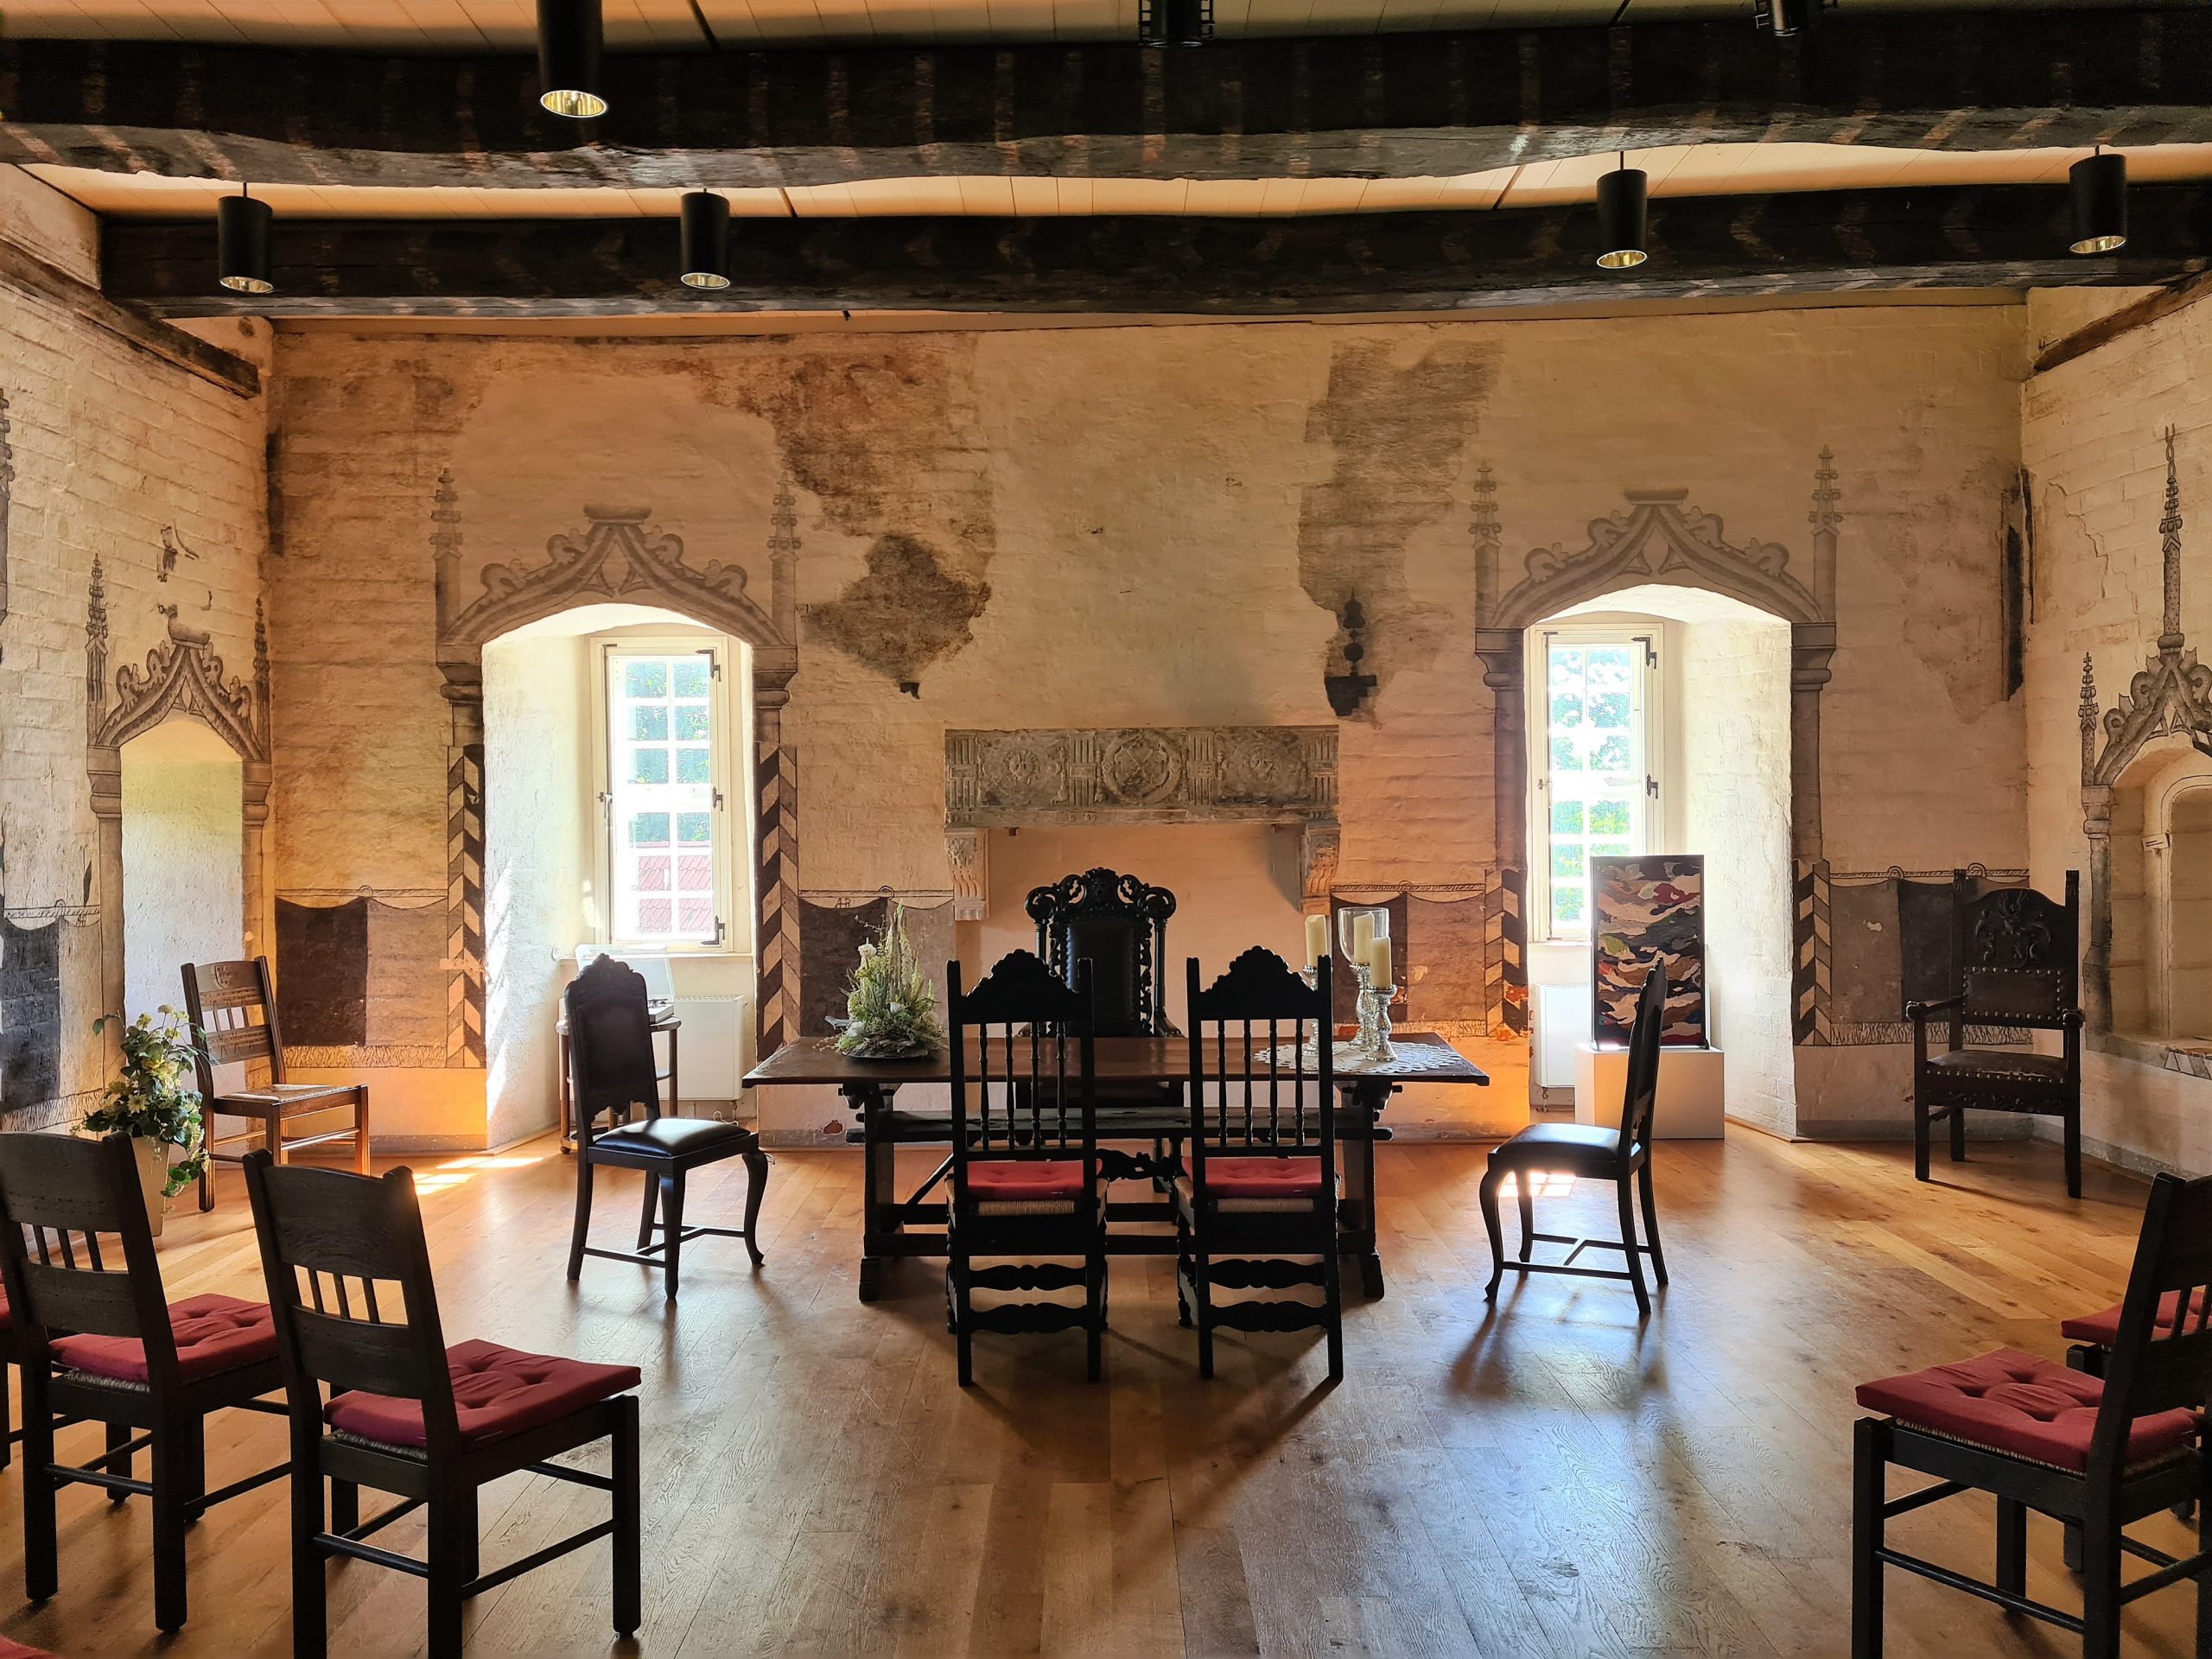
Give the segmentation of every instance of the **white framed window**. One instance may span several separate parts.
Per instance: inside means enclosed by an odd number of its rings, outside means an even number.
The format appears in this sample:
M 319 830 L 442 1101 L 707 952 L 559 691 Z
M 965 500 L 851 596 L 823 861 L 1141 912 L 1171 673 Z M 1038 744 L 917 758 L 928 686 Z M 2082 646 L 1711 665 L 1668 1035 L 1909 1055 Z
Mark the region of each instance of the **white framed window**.
M 727 950 L 739 934 L 732 905 L 737 885 L 730 809 L 734 730 L 726 645 L 718 639 L 626 638 L 593 642 L 599 659 L 595 772 L 600 781 L 597 861 L 606 898 L 601 924 L 608 946 L 665 952 Z
M 1530 910 L 1539 939 L 1586 939 L 1590 932 L 1589 860 L 1596 855 L 1649 853 L 1656 842 L 1659 806 L 1659 632 L 1656 627 L 1560 626 L 1532 630 L 1527 683 L 1541 689 L 1541 704 L 1532 711 Z

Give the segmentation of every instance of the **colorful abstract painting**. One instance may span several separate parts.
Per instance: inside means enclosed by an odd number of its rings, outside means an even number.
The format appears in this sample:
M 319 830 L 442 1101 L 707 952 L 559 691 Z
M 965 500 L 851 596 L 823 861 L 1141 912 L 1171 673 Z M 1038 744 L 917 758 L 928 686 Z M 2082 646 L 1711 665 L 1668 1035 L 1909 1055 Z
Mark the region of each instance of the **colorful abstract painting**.
M 1669 986 L 1662 1039 L 1665 1045 L 1705 1046 L 1707 1037 L 1703 918 L 1704 872 L 1700 855 L 1612 855 L 1591 858 L 1594 974 L 1593 1040 L 1599 1046 L 1626 1046 L 1638 995 L 1655 963 L 1664 968 Z

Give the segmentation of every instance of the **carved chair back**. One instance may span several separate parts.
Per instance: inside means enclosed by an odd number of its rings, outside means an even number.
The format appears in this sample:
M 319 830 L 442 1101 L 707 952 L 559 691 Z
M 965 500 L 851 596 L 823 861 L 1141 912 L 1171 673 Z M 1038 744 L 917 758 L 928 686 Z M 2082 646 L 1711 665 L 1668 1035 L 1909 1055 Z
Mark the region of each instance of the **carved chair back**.
M 643 976 L 609 955 L 595 957 L 563 990 L 563 1011 L 568 1027 L 573 1096 L 580 1130 L 586 1133 L 600 1112 L 642 1105 L 650 1119 L 660 1114 L 659 1091 L 647 986 Z
M 2130 1428 L 2137 1418 L 2176 1409 L 2202 1410 L 2212 1399 L 2212 1177 L 2190 1180 L 2163 1173 L 2153 1182 L 2122 1307 L 2118 1335 L 2106 1362 L 2104 1393 L 2090 1446 L 2089 1478 L 2116 1479 L 2125 1465 Z
M 1242 953 L 1211 987 L 1202 987 L 1198 959 L 1186 960 L 1190 1063 L 1189 1096 L 1192 1134 L 1189 1154 L 1193 1189 L 1202 1198 L 1206 1192 L 1205 1162 L 1209 1150 L 1318 1155 L 1322 1164 L 1322 1191 L 1332 1205 L 1336 1173 L 1331 969 L 1326 956 L 1319 963 L 1316 985 L 1310 987 L 1279 956 L 1260 946 Z
M 1630 1168 L 1650 1144 L 1669 988 L 1663 967 L 1655 960 L 1640 992 L 1630 1038 L 1618 1158 L 1623 1169 Z
M 246 1087 L 257 1087 L 264 1079 L 255 1073 L 265 1070 L 267 1083 L 285 1082 L 283 1042 L 267 957 L 181 966 L 186 1011 L 195 1048 L 199 1089 L 203 1099 L 213 1100 L 224 1091 L 217 1087 L 216 1068 L 239 1064 L 246 1068 Z
M 264 1149 L 247 1154 L 244 1168 L 293 1421 L 319 1421 L 324 1386 L 334 1394 L 355 1390 L 420 1402 L 431 1465 L 461 1451 L 454 1398 L 418 1200 L 410 1170 L 401 1166 L 377 1178 L 301 1165 L 276 1166 Z
M 143 1345 L 150 1387 L 160 1389 L 177 1382 L 177 1352 L 132 1143 L 119 1132 L 96 1140 L 41 1133 L 0 1134 L 0 1273 L 4 1274 L 19 1355 L 26 1363 L 48 1362 L 49 1340 L 57 1334 L 130 1338 Z
M 954 1193 L 957 1205 L 967 1205 L 970 1167 L 976 1161 L 1062 1159 L 1078 1152 L 1084 1166 L 1084 1191 L 1095 1193 L 1096 1183 L 1094 1025 L 1091 963 L 1078 958 L 1070 985 L 1036 955 L 1016 950 L 1001 959 L 972 991 L 964 989 L 958 962 L 947 964 Z
M 1961 870 L 1954 874 L 1955 946 L 1967 1022 L 1999 1027 L 2060 1028 L 2078 1005 L 2078 872 L 2068 871 L 2063 904 L 2030 888 L 2001 887 L 1974 898 L 1970 876 Z
M 1064 877 L 1056 883 L 1031 891 L 1025 909 L 1037 926 L 1037 953 L 1063 982 L 1072 986 L 1075 963 L 1086 959 L 1092 963 L 1097 1036 L 1160 1036 L 1172 1033 L 1164 1014 L 1164 987 L 1160 976 L 1166 924 L 1178 903 L 1172 892 L 1103 868 Z

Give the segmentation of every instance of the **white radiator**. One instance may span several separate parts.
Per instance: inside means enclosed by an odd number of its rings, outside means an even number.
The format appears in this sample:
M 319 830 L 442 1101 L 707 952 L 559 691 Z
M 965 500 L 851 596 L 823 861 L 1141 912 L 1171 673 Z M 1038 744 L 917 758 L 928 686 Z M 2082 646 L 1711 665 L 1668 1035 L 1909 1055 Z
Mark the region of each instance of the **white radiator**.
M 674 1013 L 680 1020 L 679 1087 L 682 1100 L 705 1103 L 735 1102 L 741 1095 L 740 1081 L 750 1064 L 753 1039 L 752 998 L 741 995 L 677 996 L 672 1001 Z
M 1575 1084 L 1577 1046 L 1589 1039 L 1592 1023 L 1592 988 L 1586 981 L 1578 984 L 1540 984 L 1534 987 L 1535 1007 L 1533 1081 L 1537 1089 L 1572 1090 Z

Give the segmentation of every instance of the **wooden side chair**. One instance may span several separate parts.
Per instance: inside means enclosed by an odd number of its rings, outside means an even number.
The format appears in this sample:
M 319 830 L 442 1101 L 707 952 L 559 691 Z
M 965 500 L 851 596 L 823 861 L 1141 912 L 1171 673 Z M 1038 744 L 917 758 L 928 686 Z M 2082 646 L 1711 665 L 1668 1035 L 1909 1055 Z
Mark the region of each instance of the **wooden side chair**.
M 1639 995 L 1630 1042 L 1623 1111 L 1618 1128 L 1573 1124 L 1532 1124 L 1492 1150 L 1478 1195 L 1494 1263 L 1484 1300 L 1494 1301 L 1505 1271 L 1629 1281 L 1642 1319 L 1651 1312 L 1642 1258 L 1648 1254 L 1657 1287 L 1664 1288 L 1669 1281 L 1658 1229 L 1651 1168 L 1652 1129 L 1667 986 L 1663 970 L 1654 965 Z M 1536 1231 L 1533 1203 L 1537 1176 L 1552 1172 L 1615 1185 L 1621 1235 L 1618 1242 Z M 1518 1260 L 1506 1257 L 1498 1207 L 1501 1190 L 1508 1177 L 1516 1182 L 1522 1236 Z M 1619 1250 L 1626 1257 L 1624 1270 L 1576 1266 L 1580 1255 L 1590 1249 Z M 1533 1245 L 1540 1242 L 1569 1246 L 1562 1262 L 1532 1261 Z M 1644 1239 L 1638 1241 L 1635 1212 L 1640 1191 Z
M 446 1345 L 412 1173 L 401 1167 L 378 1179 L 305 1166 L 277 1168 L 266 1153 L 253 1153 L 244 1166 L 276 1328 L 291 1428 L 294 1650 L 296 1659 L 322 1659 L 327 1649 L 325 1556 L 342 1555 L 394 1568 L 427 1581 L 431 1659 L 457 1659 L 463 1650 L 465 1601 L 604 1537 L 613 1539 L 613 1626 L 631 1637 L 642 1622 L 638 1369 L 531 1354 L 479 1339 Z M 479 1492 L 490 1481 L 524 1471 L 610 1493 L 612 1516 L 487 1573 L 480 1567 Z M 390 1522 L 420 1507 L 428 1509 L 428 1560 L 418 1560 L 365 1541 Z M 549 1460 L 603 1440 L 610 1443 L 612 1471 L 605 1476 Z M 397 1495 L 402 1501 L 364 1522 L 359 1518 L 359 1486 Z
M 1323 957 L 1313 988 L 1272 952 L 1255 946 L 1242 954 L 1211 987 L 1203 987 L 1198 959 L 1187 959 L 1190 1135 L 1187 1172 L 1175 1180 L 1179 1310 L 1184 1323 L 1197 1325 L 1200 1376 L 1212 1377 L 1217 1328 L 1255 1332 L 1324 1330 L 1330 1380 L 1343 1377 L 1342 1302 L 1338 1262 L 1331 963 Z M 1291 1289 L 1319 1287 L 1319 1303 L 1288 1298 L 1217 1303 L 1215 1289 Z M 1247 1075 L 1240 1084 L 1223 1082 L 1234 1052 Z M 1211 1109 L 1206 1097 L 1207 1077 L 1214 1078 Z M 1263 1052 L 1265 1081 L 1255 1077 Z
M 219 1152 L 216 1118 L 225 1116 L 248 1119 L 258 1127 L 261 1143 L 280 1163 L 301 1148 L 345 1140 L 353 1142 L 355 1170 L 366 1174 L 371 1157 L 368 1086 L 364 1084 L 300 1084 L 287 1080 L 285 1053 L 267 957 L 184 966 L 181 970 L 186 1010 L 197 1054 L 198 1083 L 207 1125 L 208 1166 L 198 1185 L 200 1211 L 213 1207 L 213 1166 L 217 1160 L 238 1163 L 244 1154 Z M 296 1136 L 286 1134 L 293 1120 L 350 1109 L 351 1125 Z M 216 1067 L 241 1063 L 247 1068 L 247 1086 L 225 1092 L 217 1087 Z
M 1882 1571 L 1894 1566 L 2082 1636 L 2084 1659 L 2118 1659 L 2124 1605 L 2191 1577 L 2198 1580 L 2197 1651 L 2212 1650 L 2212 1524 L 2202 1504 L 2209 1480 L 2200 1424 L 2212 1391 L 2212 1331 L 2203 1299 L 2212 1286 L 2212 1179 L 2188 1181 L 2162 1174 L 2153 1182 L 2119 1325 L 2101 1379 L 2032 1355 L 2007 1351 L 1860 1385 L 1856 1399 L 1872 1413 L 1855 1426 L 1853 1659 L 1878 1659 L 1884 1649 Z M 1887 1546 L 1887 1519 L 1970 1490 L 1996 1497 L 1995 1582 L 1985 1582 Z M 2026 1596 L 2026 1523 L 2031 1509 L 2080 1530 L 2083 1611 L 2077 1616 Z M 2126 1526 L 2152 1513 L 2198 1500 L 2199 1551 L 2182 1560 L 2126 1535 Z M 1936 1483 L 1891 1499 L 1885 1478 L 1891 1465 L 1933 1477 Z M 2132 1554 L 2156 1569 L 2128 1584 L 2121 1580 L 2122 1558 Z M 2195 1313 L 2163 1324 L 2158 1316 L 2168 1298 Z
M 214 1505 L 283 1476 L 283 1463 L 210 1492 L 205 1480 L 205 1417 L 233 1408 L 282 1413 L 279 1403 L 259 1398 L 280 1386 L 276 1338 L 268 1306 L 216 1294 L 167 1302 L 131 1143 L 119 1134 L 97 1141 L 47 1134 L 0 1134 L 0 1261 L 15 1318 L 16 1357 L 21 1370 L 24 1415 L 23 1530 L 27 1595 L 42 1602 L 58 1591 L 57 1490 L 71 1483 L 101 1486 L 118 1503 L 135 1495 L 151 1500 L 156 1625 L 166 1632 L 181 1629 L 188 1617 L 185 1529 Z M 97 1421 L 105 1428 L 105 1452 L 83 1466 L 56 1461 L 56 1427 Z M 138 1452 L 149 1453 L 149 1478 L 133 1476 Z
M 566 988 L 563 998 L 576 1131 L 577 1195 L 567 1277 L 576 1281 L 587 1255 L 662 1268 L 665 1299 L 677 1299 L 682 1244 L 708 1236 L 742 1238 L 756 1269 L 763 1263 L 755 1230 L 767 1177 L 767 1160 L 752 1130 L 734 1122 L 677 1116 L 674 1100 L 662 1111 L 650 1007 L 645 979 L 610 955 L 596 957 Z M 636 1250 L 619 1251 L 588 1244 L 595 1170 L 601 1166 L 640 1170 L 645 1179 Z M 748 1192 L 741 1230 L 685 1224 L 685 1179 L 690 1169 L 740 1156 L 748 1170 Z M 596 1118 L 610 1110 L 621 1116 L 638 1105 L 646 1116 L 595 1132 Z
M 2078 872 L 2068 871 L 2063 904 L 2030 888 L 2002 887 L 1973 898 L 1970 876 L 1960 870 L 1954 874 L 1953 906 L 1957 990 L 1940 999 L 1907 1002 L 1905 1011 L 1912 1026 L 1916 1176 L 1928 1180 L 1932 1124 L 1948 1121 L 1951 1161 L 1965 1157 L 1965 1111 L 1977 1109 L 2056 1116 L 2062 1119 L 2066 1185 L 2070 1197 L 2081 1196 L 2080 1101 L 2083 1016 L 2078 993 L 2079 934 Z M 1966 1046 L 1968 1027 L 1995 1027 L 2018 1033 L 2041 1029 L 2062 1033 L 2060 1054 Z M 1927 1027 L 1937 1015 L 1948 1016 L 1948 1039 L 1942 1050 L 1930 1054 Z
M 973 1381 L 972 1338 L 978 1331 L 1010 1333 L 1085 1331 L 1087 1376 L 1100 1380 L 1108 1301 L 1104 1196 L 1096 1144 L 1091 969 L 1088 960 L 1077 961 L 1071 986 L 1033 954 L 1016 950 L 1001 959 L 971 992 L 963 989 L 959 963 L 948 964 L 952 1152 L 947 1235 L 946 1297 L 961 1387 Z M 1032 1300 L 978 1308 L 972 1294 L 978 1288 L 995 1292 L 1083 1290 L 1082 1305 Z M 1019 1259 L 978 1268 L 976 1257 Z M 1048 1259 L 1080 1258 L 1080 1268 Z

